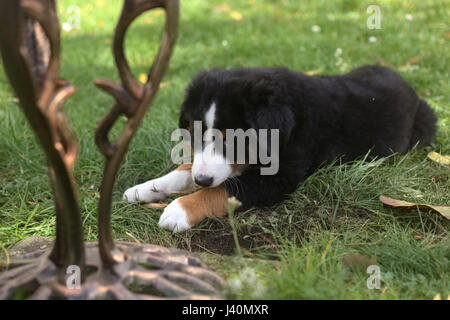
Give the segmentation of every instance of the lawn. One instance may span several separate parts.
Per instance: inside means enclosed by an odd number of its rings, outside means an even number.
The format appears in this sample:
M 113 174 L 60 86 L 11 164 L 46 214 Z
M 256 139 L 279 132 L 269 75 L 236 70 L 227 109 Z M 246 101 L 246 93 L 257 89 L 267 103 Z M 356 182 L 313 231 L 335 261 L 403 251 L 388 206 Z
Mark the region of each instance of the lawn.
M 450 168 L 427 159 L 428 151 L 450 154 L 450 50 L 449 2 L 444 0 L 359 1 L 353 0 L 325 1 L 268 0 L 220 1 L 182 0 L 179 34 L 175 51 L 157 97 L 132 142 L 117 181 L 114 197 L 112 223 L 115 239 L 146 242 L 196 251 L 211 268 L 229 280 L 228 298 L 306 299 L 432 299 L 437 293 L 444 297 L 450 296 L 450 222 L 436 212 L 416 209 L 408 211 L 391 209 L 383 206 L 377 198 L 382 195 L 413 202 L 450 205 Z M 173 234 L 157 226 L 161 211 L 123 202 L 120 195 L 129 187 L 168 172 L 175 167 L 170 160 L 170 134 L 177 126 L 178 113 L 186 85 L 198 71 L 215 67 L 219 68 L 269 66 L 284 66 L 314 75 L 341 74 L 361 65 L 375 63 L 392 67 L 401 74 L 434 109 L 439 118 L 436 143 L 423 150 L 413 150 L 409 154 L 367 162 L 361 161 L 325 167 L 309 178 L 288 200 L 272 208 L 254 209 L 232 216 L 243 258 L 237 256 L 230 220 L 226 218 L 206 220 L 188 232 Z M 89 0 L 58 1 L 61 24 L 69 19 L 68 6 L 75 5 L 81 9 L 80 28 L 62 32 L 62 77 L 69 79 L 78 92 L 63 106 L 80 143 L 81 151 L 74 171 L 79 193 L 86 240 L 97 240 L 96 213 L 104 161 L 93 142 L 95 125 L 111 106 L 112 98 L 96 89 L 92 82 L 96 78 L 119 80 L 111 52 L 112 32 L 120 11 L 121 1 Z M 29 236 L 54 236 L 54 207 L 44 156 L 18 105 L 0 67 L 0 251 Z M 127 37 L 127 54 L 136 76 L 147 72 L 159 43 L 164 17 L 160 10 L 142 15 L 132 26 Z M 377 264 L 381 273 L 381 289 L 367 289 L 367 264 Z M 381 8 L 381 29 L 368 29 L 366 22 L 371 15 L 365 11 L 373 3 Z M 124 121 L 115 128 L 113 135 L 120 132 Z

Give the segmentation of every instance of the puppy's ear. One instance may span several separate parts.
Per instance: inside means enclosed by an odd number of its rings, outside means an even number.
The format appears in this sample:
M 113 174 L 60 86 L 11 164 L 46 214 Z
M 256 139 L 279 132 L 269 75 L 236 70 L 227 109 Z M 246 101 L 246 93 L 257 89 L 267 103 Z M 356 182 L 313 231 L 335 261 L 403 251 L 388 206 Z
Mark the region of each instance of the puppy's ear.
M 252 108 L 252 115 L 247 114 L 249 126 L 257 131 L 261 129 L 268 129 L 267 140 L 268 138 L 267 144 L 269 155 L 271 152 L 271 129 L 278 129 L 279 137 L 279 144 L 280 148 L 284 147 L 289 140 L 293 129 L 295 125 L 295 117 L 293 112 L 288 106 L 282 105 L 275 105 L 271 106 L 262 106 L 259 108 Z
M 280 147 L 285 146 L 291 135 L 292 130 L 296 123 L 294 114 L 290 107 L 285 104 L 280 91 L 279 86 L 270 79 L 259 79 L 259 81 L 248 86 L 247 87 L 247 105 L 245 109 L 245 115 L 248 125 L 256 130 L 263 129 L 268 129 L 270 134 L 270 129 L 278 129 L 279 133 Z

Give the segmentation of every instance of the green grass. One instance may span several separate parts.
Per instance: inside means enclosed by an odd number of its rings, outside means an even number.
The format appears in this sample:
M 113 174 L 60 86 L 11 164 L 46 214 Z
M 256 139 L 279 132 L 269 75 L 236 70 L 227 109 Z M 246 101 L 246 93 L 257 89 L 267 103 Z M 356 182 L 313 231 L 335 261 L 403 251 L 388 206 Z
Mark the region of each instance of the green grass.
M 439 292 L 445 298 L 450 292 L 450 223 L 437 213 L 424 210 L 401 211 L 383 207 L 377 199 L 381 194 L 409 201 L 450 205 L 450 169 L 426 159 L 427 152 L 432 151 L 450 155 L 449 8 L 447 0 L 378 1 L 382 16 L 381 30 L 368 30 L 366 9 L 373 1 L 299 1 L 293 0 L 215 1 L 183 0 L 181 6 L 181 20 L 177 45 L 161 90 L 133 140 L 118 179 L 114 196 L 112 223 L 115 239 L 133 241 L 128 232 L 141 241 L 199 251 L 211 267 L 231 281 L 230 297 L 245 298 L 259 297 L 276 299 L 281 298 L 429 299 Z M 234 258 L 235 244 L 228 218 L 204 221 L 192 231 L 174 235 L 156 226 L 161 212 L 122 202 L 121 195 L 126 188 L 169 171 L 173 166 L 170 160 L 170 133 L 176 128 L 178 112 L 187 83 L 200 69 L 282 65 L 305 72 L 315 71 L 321 74 L 339 74 L 359 66 L 378 62 L 395 68 L 435 110 L 439 118 L 436 144 L 424 150 L 414 150 L 406 155 L 323 168 L 307 180 L 290 199 L 273 208 L 255 209 L 235 215 L 233 219 L 245 259 Z M 118 79 L 111 52 L 111 36 L 120 11 L 120 1 L 101 1 L 73 0 L 81 9 L 81 29 L 63 33 L 61 75 L 71 81 L 78 91 L 64 106 L 82 148 L 74 172 L 78 186 L 86 240 L 97 240 L 96 209 L 104 161 L 93 142 L 95 125 L 113 104 L 111 98 L 94 87 L 94 78 Z M 0 70 L 0 247 L 8 248 L 25 236 L 54 236 L 53 201 L 43 154 L 14 99 L 4 74 Z M 164 15 L 148 13 L 133 23 L 127 38 L 127 53 L 135 75 L 146 72 L 158 47 Z M 382 276 L 382 290 L 367 290 L 365 270 L 356 270 L 343 266 L 342 259 L 347 253 L 358 253 L 376 257 Z M 243 283 L 237 277 L 246 264 L 249 268 L 244 275 L 254 272 L 253 283 Z M 60 1 L 60 21 L 67 21 L 67 3 Z M 235 20 L 230 15 L 234 10 L 242 15 L 242 20 Z M 320 26 L 321 32 L 312 32 L 313 25 Z M 118 124 L 112 135 L 121 132 Z M 371 36 L 376 36 L 376 42 L 368 42 Z M 405 14 L 412 14 L 412 20 L 405 19 Z M 337 48 L 343 53 L 336 57 Z

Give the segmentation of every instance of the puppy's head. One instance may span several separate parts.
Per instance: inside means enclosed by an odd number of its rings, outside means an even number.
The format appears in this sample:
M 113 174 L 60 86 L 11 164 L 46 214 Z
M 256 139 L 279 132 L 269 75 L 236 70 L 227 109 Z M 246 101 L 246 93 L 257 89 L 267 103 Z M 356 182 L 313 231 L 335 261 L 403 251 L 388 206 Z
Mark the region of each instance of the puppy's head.
M 267 75 L 255 73 L 245 69 L 237 69 L 228 71 L 215 69 L 207 72 L 202 72 L 194 78 L 188 87 L 179 120 L 179 127 L 190 130 L 192 140 L 191 145 L 194 151 L 192 175 L 196 184 L 207 187 L 218 186 L 231 177 L 241 174 L 250 167 L 261 165 L 258 159 L 254 160 L 254 154 L 258 155 L 259 141 L 258 130 L 263 129 L 276 129 L 283 133 L 280 137 L 284 145 L 293 126 L 293 116 L 289 109 L 281 105 L 271 105 L 273 90 L 271 81 L 267 81 Z M 270 154 L 273 150 L 269 134 L 266 138 L 270 139 L 265 150 Z M 240 134 L 244 134 L 243 143 L 238 142 Z

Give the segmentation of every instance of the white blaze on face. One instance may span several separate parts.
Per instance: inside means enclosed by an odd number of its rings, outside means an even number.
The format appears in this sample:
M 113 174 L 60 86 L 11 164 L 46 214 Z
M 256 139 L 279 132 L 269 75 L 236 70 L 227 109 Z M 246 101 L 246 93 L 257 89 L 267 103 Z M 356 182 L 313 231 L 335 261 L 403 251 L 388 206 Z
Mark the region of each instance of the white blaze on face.
M 205 122 L 207 126 L 207 129 L 209 129 L 213 128 L 214 122 L 215 120 L 216 106 L 215 102 L 213 102 L 208 110 L 205 115 Z
M 193 180 L 200 184 L 199 182 L 212 179 L 210 186 L 217 186 L 224 182 L 232 173 L 232 169 L 224 157 L 222 152 L 218 152 L 214 148 L 213 128 L 215 120 L 216 106 L 215 102 L 213 102 L 205 114 L 205 121 L 207 128 L 205 135 L 205 144 L 203 150 L 195 150 L 192 172 Z

